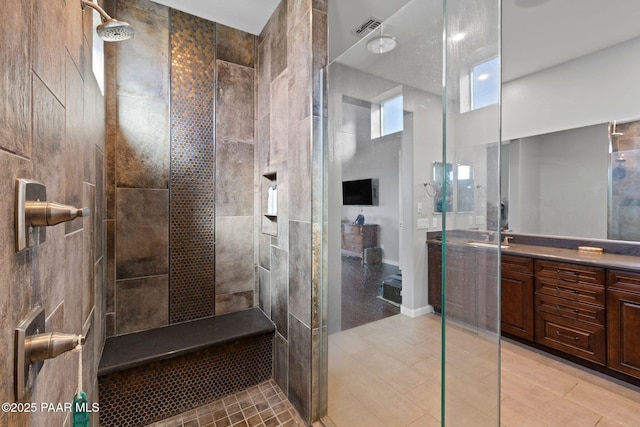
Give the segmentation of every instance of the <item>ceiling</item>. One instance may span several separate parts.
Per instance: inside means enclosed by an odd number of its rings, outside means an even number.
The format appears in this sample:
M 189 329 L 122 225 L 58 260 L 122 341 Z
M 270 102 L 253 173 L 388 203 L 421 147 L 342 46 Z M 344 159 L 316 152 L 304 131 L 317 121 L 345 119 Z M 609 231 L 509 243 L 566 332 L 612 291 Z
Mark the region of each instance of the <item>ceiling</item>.
M 281 0 L 211 0 L 207 1 L 201 0 L 153 0 L 154 2 L 216 22 L 256 35 L 260 33 L 275 9 Z
M 442 0 L 329 0 L 329 57 L 353 67 L 426 90 L 436 90 L 441 84 L 442 42 Z M 502 0 L 502 81 L 509 81 L 636 37 L 640 37 L 640 0 Z M 259 34 L 278 4 L 280 0 L 155 0 L 160 3 L 254 34 Z M 460 17 L 449 22 L 450 35 L 460 30 L 469 34 L 456 48 L 460 58 L 470 58 L 476 62 L 486 49 L 488 56 L 497 54 L 497 33 L 489 30 L 497 27 L 497 15 L 494 10 L 498 0 L 480 0 L 472 2 L 451 2 L 448 6 L 449 12 Z M 367 52 L 364 45 L 353 31 L 371 17 L 385 21 L 382 30 L 396 37 L 399 46 L 392 52 L 384 55 L 374 55 Z M 455 11 L 456 3 L 460 3 L 462 9 Z M 478 26 L 479 19 L 484 25 Z

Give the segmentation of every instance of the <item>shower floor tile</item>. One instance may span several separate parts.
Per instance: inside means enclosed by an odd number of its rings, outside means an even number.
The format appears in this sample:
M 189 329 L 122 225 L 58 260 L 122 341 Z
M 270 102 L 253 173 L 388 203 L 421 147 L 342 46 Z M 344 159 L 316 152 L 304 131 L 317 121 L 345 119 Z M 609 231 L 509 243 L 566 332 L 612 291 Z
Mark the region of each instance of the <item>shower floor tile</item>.
M 270 380 L 233 395 L 231 395 L 195 409 L 173 417 L 152 424 L 146 427 L 304 427 L 304 423 L 274 380 Z

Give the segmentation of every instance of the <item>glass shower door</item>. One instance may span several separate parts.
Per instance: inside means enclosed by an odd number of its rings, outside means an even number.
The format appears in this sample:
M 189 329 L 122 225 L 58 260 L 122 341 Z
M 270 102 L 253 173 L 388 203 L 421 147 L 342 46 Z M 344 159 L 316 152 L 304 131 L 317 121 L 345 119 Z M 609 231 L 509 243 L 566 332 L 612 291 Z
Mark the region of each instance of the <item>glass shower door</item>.
M 452 203 L 441 203 L 448 208 L 442 212 L 443 231 L 442 260 L 442 426 L 500 426 L 500 320 L 499 309 L 501 230 L 505 225 L 502 216 L 504 210 L 500 195 L 500 3 L 496 0 L 467 1 L 463 0 L 446 0 L 444 14 L 444 56 L 443 135 L 442 164 L 453 165 L 453 176 L 449 179 L 443 175 L 441 194 L 452 194 Z
M 327 69 L 327 99 L 325 209 L 327 217 L 326 274 L 323 278 L 323 298 L 327 315 L 323 329 L 324 357 L 328 362 L 327 404 L 331 422 L 339 427 L 364 425 L 414 425 L 438 423 L 449 426 L 499 426 L 499 246 L 501 222 L 499 167 L 499 1 L 412 0 L 360 41 L 330 63 Z M 394 323 L 399 329 L 390 339 L 387 349 L 376 335 L 344 335 L 345 304 L 340 264 L 345 243 L 344 223 L 350 224 L 360 216 L 378 225 L 378 241 L 383 262 L 398 260 L 402 273 L 401 315 L 413 319 Z M 380 371 L 365 379 L 376 359 L 388 361 L 404 374 L 413 370 L 415 388 L 396 395 L 393 383 L 380 390 L 374 389 L 390 376 Z M 377 180 L 377 203 L 351 205 L 343 197 L 343 183 L 365 179 Z M 394 345 L 417 352 L 394 360 Z M 443 290 L 436 303 L 431 297 L 435 271 L 436 282 Z M 367 359 L 356 358 L 345 349 L 350 342 L 361 346 L 350 350 Z M 339 352 L 330 351 L 336 340 L 342 346 Z M 389 329 L 388 325 L 369 328 L 381 332 Z M 398 402 L 395 409 L 384 408 L 390 402 Z M 433 250 L 430 239 L 442 241 Z

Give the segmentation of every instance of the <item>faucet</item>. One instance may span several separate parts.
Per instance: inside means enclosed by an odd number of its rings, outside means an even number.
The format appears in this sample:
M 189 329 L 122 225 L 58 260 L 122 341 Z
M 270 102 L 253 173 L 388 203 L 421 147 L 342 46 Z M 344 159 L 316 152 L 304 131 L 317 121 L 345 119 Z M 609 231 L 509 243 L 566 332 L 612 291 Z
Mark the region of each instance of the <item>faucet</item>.
M 493 242 L 495 236 L 493 232 L 489 232 L 485 234 L 483 234 L 484 238 L 484 242 Z
M 503 241 L 502 243 L 505 244 L 509 244 L 509 240 L 511 239 L 512 241 L 513 237 L 511 236 L 504 236 Z

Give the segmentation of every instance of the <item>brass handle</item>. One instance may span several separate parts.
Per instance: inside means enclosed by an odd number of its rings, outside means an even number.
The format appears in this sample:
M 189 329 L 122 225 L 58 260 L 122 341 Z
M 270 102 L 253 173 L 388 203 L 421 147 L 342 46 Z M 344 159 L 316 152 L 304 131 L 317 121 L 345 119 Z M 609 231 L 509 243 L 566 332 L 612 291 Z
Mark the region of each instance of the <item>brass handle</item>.
M 556 331 L 556 335 L 563 338 L 568 339 L 572 339 L 576 341 L 580 340 L 579 339 L 579 337 L 570 336 L 562 334 L 558 331 Z
M 83 208 L 79 209 L 72 206 L 64 205 L 54 202 L 29 201 L 25 203 L 26 225 L 35 227 L 56 225 L 63 222 L 70 221 L 78 217 L 85 217 L 89 215 L 89 208 Z
M 54 332 L 34 335 L 25 339 L 25 361 L 34 362 L 54 358 L 65 352 L 75 349 L 78 344 L 84 344 L 85 339 L 82 335 L 66 334 Z

